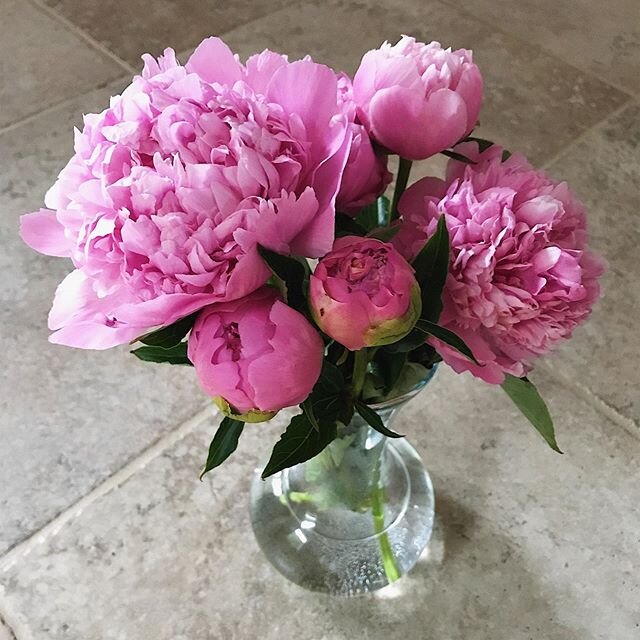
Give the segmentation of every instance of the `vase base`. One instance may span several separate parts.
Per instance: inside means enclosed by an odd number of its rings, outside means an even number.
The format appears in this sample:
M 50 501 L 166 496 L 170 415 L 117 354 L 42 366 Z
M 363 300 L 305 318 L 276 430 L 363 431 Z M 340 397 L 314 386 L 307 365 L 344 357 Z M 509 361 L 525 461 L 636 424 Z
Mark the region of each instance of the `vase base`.
M 431 537 L 434 519 L 434 493 L 430 478 L 414 448 L 404 438 L 387 442 L 387 451 L 390 461 L 387 466 L 396 468 L 394 477 L 401 477 L 401 492 L 400 509 L 388 514 L 385 525 L 364 535 L 365 528 L 357 525 L 358 520 L 371 522 L 372 514 L 371 510 L 351 511 L 346 512 L 342 528 L 330 508 L 323 512 L 310 507 L 308 515 L 296 492 L 291 490 L 296 468 L 278 473 L 262 481 L 259 470 L 253 480 L 251 495 L 251 521 L 256 538 L 264 554 L 274 567 L 289 580 L 308 590 L 343 596 L 363 594 L 381 589 L 405 574 L 415 565 Z

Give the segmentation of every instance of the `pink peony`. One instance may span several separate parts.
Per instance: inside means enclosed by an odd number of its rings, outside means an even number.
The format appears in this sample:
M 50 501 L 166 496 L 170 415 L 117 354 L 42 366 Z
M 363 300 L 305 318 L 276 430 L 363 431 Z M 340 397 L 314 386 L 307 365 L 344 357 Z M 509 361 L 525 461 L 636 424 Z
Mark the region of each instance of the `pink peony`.
M 375 201 L 386 189 L 392 178 L 391 174 L 387 169 L 387 156 L 375 153 L 368 134 L 362 125 L 353 123 L 351 126 L 353 134 L 349 156 L 343 173 L 342 182 L 336 201 L 337 210 L 350 215 L 357 215 L 361 209 Z
M 331 252 L 320 261 L 310 279 L 309 299 L 313 315 L 319 327 L 329 336 L 351 350 L 358 350 L 364 347 L 389 344 L 400 339 L 412 329 L 420 314 L 421 308 L 420 290 L 411 267 L 391 245 L 376 239 L 348 236 L 337 239 Z
M 431 156 L 453 145 L 470 132 L 476 125 L 482 100 L 482 78 L 478 67 L 473 63 L 471 51 L 444 49 L 436 41 L 425 45 L 411 37 L 404 36 L 393 46 L 386 42 L 380 48 L 366 53 L 354 78 L 353 89 L 359 117 L 374 139 L 390 151 L 410 160 L 420 160 Z
M 308 59 L 291 63 L 285 57 L 265 50 L 242 65 L 221 40 L 210 37 L 200 45 L 183 67 L 169 48 L 157 61 L 146 55 L 143 73 L 101 113 L 85 116 L 83 132 L 76 132 L 75 154 L 45 198 L 47 209 L 22 217 L 21 235 L 28 245 L 48 255 L 70 257 L 76 269 L 59 285 L 49 319 L 51 341 L 77 347 L 102 349 L 130 341 L 150 329 L 170 323 L 210 303 L 241 298 L 263 285 L 270 273 L 256 251 L 257 241 L 275 251 L 319 258 L 331 248 L 334 235 L 334 204 L 352 138 L 348 120 L 339 97 L 336 73 Z
M 338 81 L 338 87 L 339 99 L 346 117 L 349 121 L 352 134 L 352 141 L 339 192 L 336 201 L 336 207 L 338 211 L 354 216 L 358 214 L 362 208 L 375 201 L 377 197 L 383 194 L 393 177 L 387 169 L 387 155 L 375 151 L 370 138 L 366 130 L 362 125 L 355 122 L 356 116 L 356 107 L 353 97 L 353 88 L 350 78 L 344 74 L 340 74 Z
M 393 242 L 407 259 L 411 259 L 434 231 L 439 217 L 445 215 L 451 239 L 452 259 L 443 297 L 444 307 L 440 323 L 463 338 L 483 366 L 478 367 L 442 343 L 435 343 L 444 360 L 459 372 L 468 370 L 489 383 L 502 383 L 506 372 L 519 377 L 526 374 L 532 360 L 548 351 L 563 340 L 569 338 L 577 325 L 586 319 L 599 295 L 598 278 L 603 270 L 601 263 L 586 248 L 586 221 L 583 206 L 574 197 L 565 183 L 553 183 L 545 173 L 534 170 L 522 156 L 514 155 L 502 163 L 502 148 L 494 145 L 480 155 L 475 142 L 457 146 L 456 150 L 478 163 L 472 166 L 453 161 L 449 163 L 446 181 L 429 178 L 416 182 L 403 196 L 399 205 L 405 223 Z
M 223 399 L 235 413 L 246 414 L 249 422 L 257 418 L 267 419 L 281 408 L 296 405 L 304 401 L 311 391 L 320 374 L 324 349 L 324 345 L 319 335 L 304 316 L 281 301 L 275 289 L 264 287 L 237 301 L 214 304 L 205 308 L 198 316 L 189 339 L 188 354 L 203 389 L 208 395 Z

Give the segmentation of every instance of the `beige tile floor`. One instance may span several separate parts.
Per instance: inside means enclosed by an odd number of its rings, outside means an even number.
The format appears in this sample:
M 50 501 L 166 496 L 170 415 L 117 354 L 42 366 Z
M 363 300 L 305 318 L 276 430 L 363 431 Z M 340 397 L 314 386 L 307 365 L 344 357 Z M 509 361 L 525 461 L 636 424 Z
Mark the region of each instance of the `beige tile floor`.
M 640 637 L 640 373 L 640 270 L 638 266 L 640 175 L 640 5 L 636 0 L 439 1 L 435 0 L 330 0 L 326 2 L 175 0 L 0 0 L 0 333 L 5 354 L 0 383 L 0 640 L 121 640 L 405 638 L 411 640 L 624 640 Z M 59 261 L 37 256 L 21 245 L 16 233 L 19 214 L 37 207 L 71 150 L 71 128 L 84 112 L 99 109 L 139 66 L 138 55 L 169 45 L 186 52 L 208 33 L 222 34 L 242 56 L 268 46 L 298 56 L 307 53 L 342 70 L 354 71 L 362 51 L 404 32 L 474 49 L 488 85 L 481 132 L 527 154 L 558 177 L 568 178 L 591 211 L 593 243 L 609 260 L 605 297 L 586 326 L 533 376 L 548 397 L 566 456 L 558 457 L 546 449 L 497 390 L 444 371 L 407 411 L 405 429 L 432 471 L 439 502 L 437 532 L 427 556 L 393 593 L 346 601 L 314 596 L 284 582 L 262 558 L 250 533 L 246 507 L 249 476 L 278 430 L 278 424 L 252 430 L 225 471 L 200 484 L 196 475 L 215 424 L 189 372 L 135 363 L 124 349 L 101 354 L 67 350 L 46 343 L 46 315 L 52 293 L 67 267 Z

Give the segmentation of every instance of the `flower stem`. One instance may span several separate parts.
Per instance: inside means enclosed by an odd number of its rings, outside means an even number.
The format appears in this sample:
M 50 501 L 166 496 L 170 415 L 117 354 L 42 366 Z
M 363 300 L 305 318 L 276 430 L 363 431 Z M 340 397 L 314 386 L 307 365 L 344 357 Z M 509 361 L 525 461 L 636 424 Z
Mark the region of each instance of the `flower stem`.
M 398 218 L 398 203 L 407 186 L 412 165 L 412 161 L 406 159 L 400 156 L 399 161 L 399 166 L 393 198 L 390 219 L 392 221 Z
M 374 530 L 379 537 L 380 554 L 382 559 L 383 566 L 388 582 L 391 583 L 399 579 L 400 575 L 389 539 L 387 533 L 384 532 L 385 524 L 384 508 L 385 496 L 384 488 L 380 486 L 379 477 L 379 461 L 374 480 L 375 480 L 371 496 L 371 501 Z
M 352 390 L 353 398 L 358 399 L 364 386 L 368 364 L 369 364 L 369 355 L 366 348 L 364 348 L 354 352 L 354 364 L 352 378 Z

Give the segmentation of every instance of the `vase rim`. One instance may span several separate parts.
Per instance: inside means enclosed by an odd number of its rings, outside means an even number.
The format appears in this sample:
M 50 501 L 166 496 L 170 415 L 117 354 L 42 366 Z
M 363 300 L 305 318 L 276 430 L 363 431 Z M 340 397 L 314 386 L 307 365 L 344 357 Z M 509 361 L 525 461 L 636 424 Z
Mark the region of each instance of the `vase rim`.
M 390 409 L 402 404 L 410 400 L 414 397 L 428 384 L 435 374 L 439 363 L 435 363 L 428 371 L 427 375 L 413 387 L 403 394 L 380 402 L 369 404 L 369 407 L 376 411 Z

